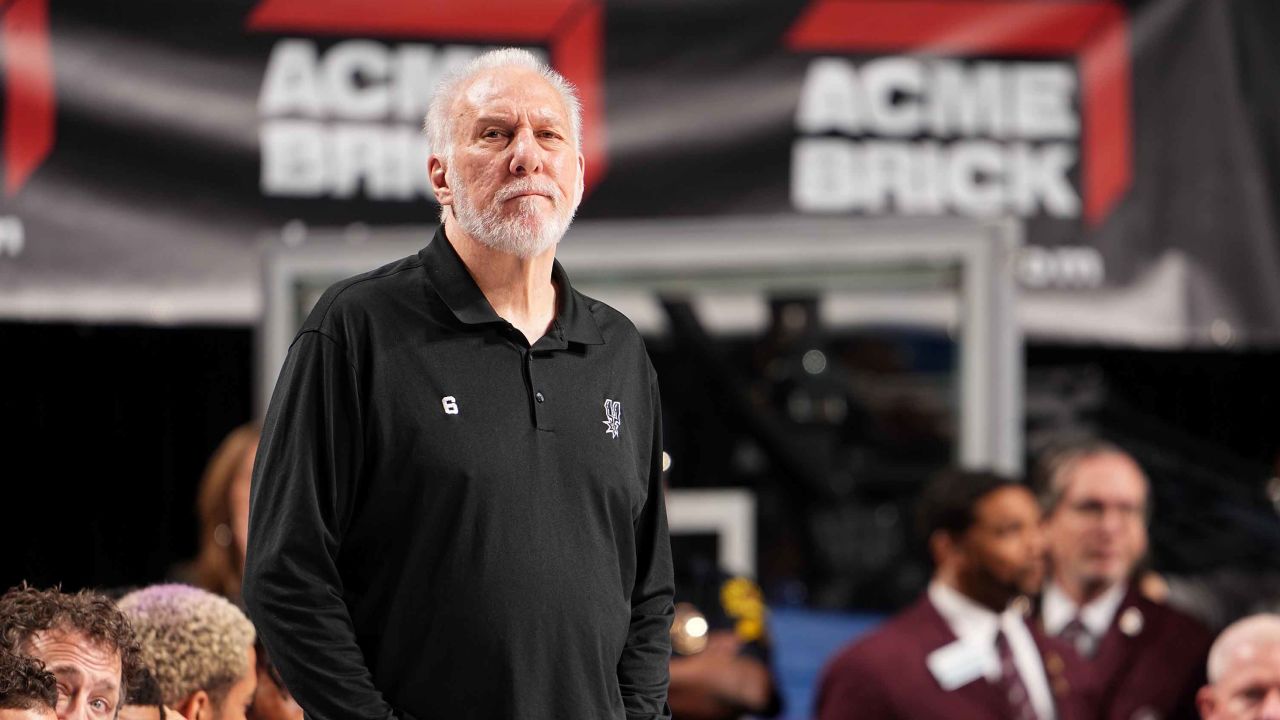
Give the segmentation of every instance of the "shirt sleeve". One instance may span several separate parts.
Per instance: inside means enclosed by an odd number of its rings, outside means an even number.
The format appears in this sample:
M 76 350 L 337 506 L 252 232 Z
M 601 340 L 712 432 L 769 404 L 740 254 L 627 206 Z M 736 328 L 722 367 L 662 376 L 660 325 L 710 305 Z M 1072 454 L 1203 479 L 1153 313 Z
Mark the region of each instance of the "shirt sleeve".
M 408 716 L 394 711 L 377 690 L 357 644 L 338 569 L 337 559 L 362 462 L 361 406 L 356 375 L 342 344 L 318 330 L 305 330 L 295 339 L 278 381 L 263 428 L 252 481 L 249 536 L 243 591 L 245 605 L 284 682 L 311 720 L 346 720 L 351 718 L 409 720 Z
M 650 370 L 653 421 L 651 445 L 648 462 L 648 498 L 634 526 L 636 542 L 636 574 L 631 599 L 631 613 L 628 637 L 617 667 L 618 682 L 628 720 L 664 720 L 672 717 L 667 702 L 670 654 L 670 630 L 673 614 L 674 577 L 662 484 L 662 451 L 661 410 L 656 375 Z

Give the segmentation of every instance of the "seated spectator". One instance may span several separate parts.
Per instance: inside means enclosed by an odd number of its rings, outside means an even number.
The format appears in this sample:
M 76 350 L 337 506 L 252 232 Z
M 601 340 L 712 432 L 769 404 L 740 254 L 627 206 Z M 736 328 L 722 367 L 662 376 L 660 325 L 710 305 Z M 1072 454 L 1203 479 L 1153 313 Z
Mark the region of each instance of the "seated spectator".
M 1197 694 L 1198 707 L 1203 720 L 1280 720 L 1280 614 L 1261 614 L 1244 618 L 1227 627 L 1214 642 L 1209 654 L 1207 667 L 1208 683 Z
M 770 667 L 770 645 L 763 596 L 758 586 L 748 578 L 730 576 L 711 564 L 701 564 L 694 558 L 677 563 L 674 622 L 672 636 L 673 654 L 670 665 L 669 703 L 674 720 L 731 720 L 749 714 L 755 717 L 774 717 L 781 704 Z
M 58 695 L 55 677 L 44 670 L 43 664 L 37 660 L 0 649 L 0 720 L 54 720 Z
M 58 696 L 55 710 L 59 720 L 93 720 L 114 718 L 140 668 L 138 647 L 128 621 L 108 598 L 95 592 L 64 593 L 58 590 L 40 590 L 24 586 L 10 590 L 0 598 L 0 648 L 39 660 L 57 680 Z
M 241 610 L 224 598 L 190 586 L 169 584 L 152 586 L 129 593 L 119 601 L 119 606 L 133 625 L 141 646 L 143 660 L 157 681 L 163 702 L 189 720 L 245 720 L 247 711 L 253 700 L 257 682 L 254 628 Z
M 673 550 L 675 588 L 668 702 L 674 720 L 732 720 L 749 714 L 753 717 L 775 717 L 781 709 L 781 701 L 770 666 L 771 651 L 766 608 L 760 588 L 749 578 L 730 576 L 706 558 L 690 553 L 680 554 L 678 544 Z M 664 496 L 672 457 L 663 452 Z
M 138 681 L 132 684 L 126 703 L 119 713 L 118 720 L 182 720 L 182 716 L 163 705 L 163 700 L 159 686 L 154 676 L 147 668 L 143 667 L 138 674 Z
M 222 441 L 206 465 L 197 493 L 197 512 L 200 524 L 199 551 L 194 561 L 177 569 L 173 575 L 177 579 L 239 602 L 247 537 L 249 497 L 253 464 L 256 457 L 259 434 L 256 424 L 245 424 L 234 429 Z
M 908 609 L 838 653 L 822 672 L 816 706 L 820 720 L 953 718 L 969 720 L 1063 720 L 1093 718 L 1088 700 L 1071 692 L 1075 669 L 1070 654 L 1028 627 L 1015 599 L 1036 591 L 1043 580 L 1044 562 L 1039 509 L 1033 494 L 1021 484 L 988 473 L 943 473 L 926 487 L 917 506 L 920 524 L 936 569 L 925 594 Z
M 1195 692 L 1203 683 L 1204 664 L 1211 638 L 1207 629 L 1187 615 L 1144 597 L 1134 579 L 1135 571 L 1146 552 L 1150 489 L 1148 479 L 1136 461 L 1116 445 L 1091 439 L 1057 445 L 1039 457 L 1033 479 L 1046 515 L 1045 526 L 1050 558 L 1050 575 L 1037 615 L 1045 633 L 1066 640 L 1084 658 L 1090 684 L 1103 701 L 1099 717 L 1105 720 L 1129 720 L 1135 717 L 1168 718 L 1195 718 Z

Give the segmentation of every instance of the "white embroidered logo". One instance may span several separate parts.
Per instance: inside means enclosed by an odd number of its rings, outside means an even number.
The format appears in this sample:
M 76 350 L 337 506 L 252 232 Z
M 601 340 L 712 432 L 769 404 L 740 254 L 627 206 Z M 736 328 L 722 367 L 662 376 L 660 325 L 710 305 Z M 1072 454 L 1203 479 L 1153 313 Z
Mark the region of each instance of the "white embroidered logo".
M 616 439 L 619 435 L 622 414 L 620 402 L 607 399 L 604 402 L 605 418 L 603 422 L 606 426 L 605 432 Z
M 454 396 L 444 396 L 441 401 L 445 413 L 451 415 L 455 415 L 459 414 L 459 410 L 457 402 Z

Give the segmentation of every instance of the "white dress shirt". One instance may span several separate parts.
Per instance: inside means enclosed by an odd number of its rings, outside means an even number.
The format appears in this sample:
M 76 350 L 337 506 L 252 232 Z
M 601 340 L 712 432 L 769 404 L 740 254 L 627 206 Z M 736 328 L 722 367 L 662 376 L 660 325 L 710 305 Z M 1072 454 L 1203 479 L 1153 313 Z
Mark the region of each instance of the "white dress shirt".
M 1078 615 L 1083 625 L 1090 635 L 1095 646 L 1109 629 L 1126 593 L 1125 583 L 1117 583 L 1097 598 L 1081 607 L 1068 597 L 1059 585 L 1051 581 L 1045 589 L 1041 604 L 1042 621 L 1046 633 L 1052 636 L 1058 636 L 1070 621 Z
M 996 649 L 996 636 L 1002 629 L 1008 642 L 1016 669 L 1026 689 L 1036 715 L 1042 720 L 1056 720 L 1055 708 L 1040 653 L 1021 613 L 1012 608 L 998 614 L 975 602 L 956 590 L 938 581 L 929 584 L 928 595 L 930 601 L 959 640 L 972 647 L 983 663 L 984 674 L 989 681 L 998 681 L 1001 675 L 1000 659 Z

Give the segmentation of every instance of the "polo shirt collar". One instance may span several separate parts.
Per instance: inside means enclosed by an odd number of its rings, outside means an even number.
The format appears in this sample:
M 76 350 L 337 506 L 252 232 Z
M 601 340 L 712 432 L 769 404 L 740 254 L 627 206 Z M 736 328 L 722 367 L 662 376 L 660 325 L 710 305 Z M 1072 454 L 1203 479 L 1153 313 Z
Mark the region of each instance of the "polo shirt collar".
M 447 238 L 441 223 L 430 243 L 419 252 L 426 273 L 436 292 L 459 321 L 473 325 L 505 322 L 490 305 L 463 262 Z M 553 260 L 552 277 L 558 288 L 558 307 L 556 317 L 549 335 L 560 334 L 565 341 L 583 344 L 603 344 L 604 340 L 594 317 L 583 296 L 572 289 L 568 276 L 558 260 Z

